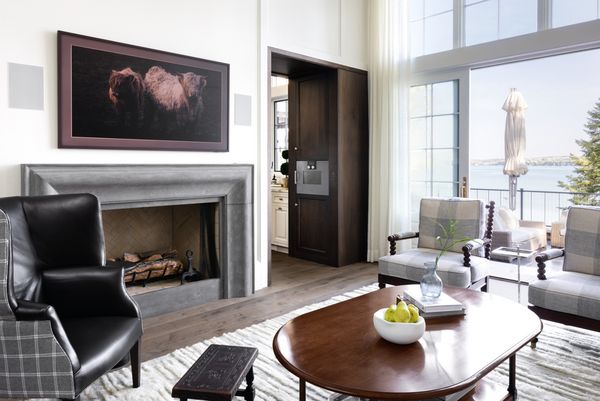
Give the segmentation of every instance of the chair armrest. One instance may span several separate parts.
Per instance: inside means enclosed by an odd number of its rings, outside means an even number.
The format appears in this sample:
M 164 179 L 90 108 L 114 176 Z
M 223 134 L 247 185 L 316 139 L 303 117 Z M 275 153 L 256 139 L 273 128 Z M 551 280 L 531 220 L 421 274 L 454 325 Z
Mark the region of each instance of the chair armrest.
M 43 272 L 42 283 L 44 300 L 55 308 L 59 316 L 64 317 L 99 316 L 116 316 L 139 317 L 139 311 L 137 306 L 126 290 L 123 280 L 123 268 L 118 268 L 101 266 L 95 267 L 78 267 L 47 270 Z
M 541 221 L 532 221 L 520 220 L 519 222 L 519 226 L 522 227 L 533 228 L 546 230 L 546 227 L 545 222 Z
M 541 280 L 546 280 L 545 271 L 546 266 L 545 262 L 565 255 L 564 249 L 558 249 L 554 248 L 539 253 L 535 259 L 537 263 L 538 269 L 538 273 L 537 278 Z
M 474 239 L 467 242 L 462 248 L 464 256 L 463 266 L 470 267 L 470 259 L 472 251 L 480 248 L 485 246 L 489 246 L 490 240 L 491 239 L 486 238 L 482 239 Z M 486 251 L 486 253 L 486 259 L 488 256 Z
M 80 362 L 74 349 L 69 340 L 57 314 L 54 308 L 50 305 L 23 300 L 17 300 L 17 307 L 14 311 L 14 314 L 17 320 L 22 321 L 39 321 L 46 320 L 50 321 L 51 326 L 54 336 L 67 355 L 71 362 L 74 374 L 78 372 L 80 368 Z
M 395 255 L 396 253 L 396 241 L 401 240 L 418 238 L 420 233 L 416 232 L 406 232 L 398 234 L 393 234 L 387 237 L 390 244 L 390 255 Z
M 58 319 L 55 312 L 54 308 L 50 305 L 23 300 L 17 300 L 17 307 L 14 311 L 17 320 L 31 321 L 42 320 L 47 320 Z
M 484 246 L 486 242 L 487 239 L 475 239 L 468 241 L 463 247 L 463 252 L 467 251 L 471 252 L 470 251 L 478 249 Z

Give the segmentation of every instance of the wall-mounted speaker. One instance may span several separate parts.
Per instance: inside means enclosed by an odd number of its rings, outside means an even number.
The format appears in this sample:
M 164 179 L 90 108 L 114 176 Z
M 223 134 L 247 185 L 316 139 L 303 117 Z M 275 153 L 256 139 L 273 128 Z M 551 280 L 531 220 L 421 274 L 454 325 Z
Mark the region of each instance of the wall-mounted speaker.
M 44 67 L 12 63 L 8 63 L 9 93 L 9 108 L 15 108 L 37 110 L 44 110 L 44 95 L 43 72 Z
M 234 121 L 235 125 L 251 126 L 251 113 L 252 109 L 251 104 L 251 96 L 239 94 L 234 94 L 234 109 L 235 107 L 234 116 Z

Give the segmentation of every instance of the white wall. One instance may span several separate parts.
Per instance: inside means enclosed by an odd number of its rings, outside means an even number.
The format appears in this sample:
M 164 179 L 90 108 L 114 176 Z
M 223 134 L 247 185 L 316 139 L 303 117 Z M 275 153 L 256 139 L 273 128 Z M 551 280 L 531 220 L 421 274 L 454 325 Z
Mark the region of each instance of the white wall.
M 210 164 L 245 163 L 255 165 L 255 288 L 259 289 L 267 285 L 267 264 L 269 248 L 268 205 L 269 164 L 267 112 L 269 102 L 267 90 L 270 81 L 267 75 L 266 46 L 272 46 L 360 68 L 366 69 L 366 0 L 216 0 L 112 0 L 96 1 L 64 0 L 19 0 L 5 3 L 0 14 L 0 139 L 0 196 L 20 195 L 20 165 L 31 163 L 153 164 L 158 163 Z M 228 153 L 57 149 L 57 69 L 56 34 L 58 30 L 111 40 L 230 64 L 230 116 L 229 149 Z M 42 66 L 44 70 L 44 111 L 37 111 L 8 108 L 8 62 Z M 233 95 L 237 93 L 252 96 L 252 126 L 237 126 L 233 124 Z M 284 17 L 291 23 L 289 27 L 279 22 Z
M 267 0 L 268 7 L 267 45 L 274 47 L 357 68 L 366 70 L 368 65 L 366 44 L 367 40 L 367 0 Z
M 257 99 L 256 2 L 227 0 L 205 2 L 192 0 L 157 1 L 131 0 L 125 2 L 114 0 L 95 2 L 70 0 L 37 1 L 25 0 L 5 5 L 0 16 L 0 39 L 2 43 L 0 57 L 0 79 L 3 95 L 0 95 L 0 146 L 2 150 L 0 161 L 0 196 L 20 194 L 20 173 L 18 165 L 25 163 L 256 163 L 256 114 L 251 127 L 233 126 L 233 93 L 251 95 L 255 104 Z M 223 62 L 230 64 L 230 149 L 229 153 L 87 150 L 57 149 L 57 73 L 56 30 L 65 31 Z M 6 90 L 8 62 L 44 66 L 45 109 L 41 111 L 9 109 Z

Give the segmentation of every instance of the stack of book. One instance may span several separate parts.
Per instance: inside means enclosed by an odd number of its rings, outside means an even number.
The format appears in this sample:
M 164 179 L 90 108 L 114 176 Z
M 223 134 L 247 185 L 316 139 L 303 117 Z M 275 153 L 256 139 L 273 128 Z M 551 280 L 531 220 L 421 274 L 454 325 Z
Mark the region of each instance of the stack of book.
M 429 317 L 448 316 L 455 315 L 465 315 L 465 309 L 463 304 L 443 292 L 438 298 L 430 298 L 422 296 L 419 286 L 410 286 L 408 289 L 404 290 L 404 294 L 398 296 L 404 299 L 408 303 L 412 303 L 419 309 L 420 315 L 426 318 Z

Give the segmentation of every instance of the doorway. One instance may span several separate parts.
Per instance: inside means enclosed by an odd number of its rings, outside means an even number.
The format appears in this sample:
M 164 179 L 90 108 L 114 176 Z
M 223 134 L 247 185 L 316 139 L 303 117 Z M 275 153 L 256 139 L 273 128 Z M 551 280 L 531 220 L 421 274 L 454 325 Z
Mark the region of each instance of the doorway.
M 283 98 L 279 89 L 269 86 L 269 125 L 272 131 L 268 137 L 269 177 L 275 177 L 275 186 L 270 186 L 269 201 L 270 245 L 282 237 L 281 232 L 287 232 L 289 256 L 338 267 L 366 259 L 368 171 L 368 127 L 367 72 L 278 49 L 268 48 L 269 77 L 287 78 L 287 102 L 280 102 Z M 280 184 L 287 169 L 289 185 L 286 192 Z M 280 140 L 287 133 L 287 145 Z M 269 264 L 269 284 L 271 277 L 271 258 Z

